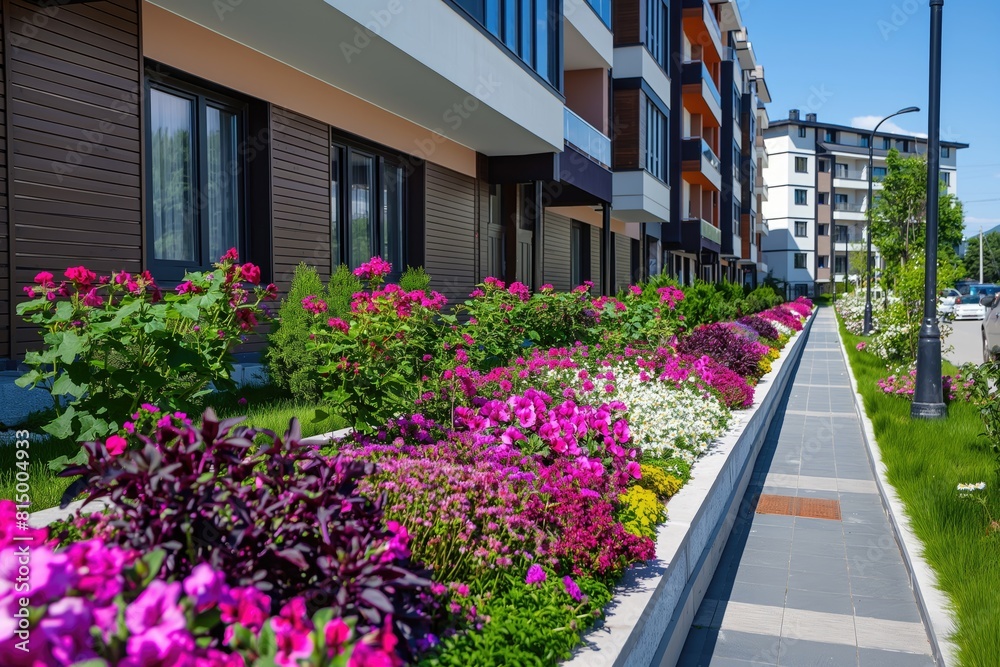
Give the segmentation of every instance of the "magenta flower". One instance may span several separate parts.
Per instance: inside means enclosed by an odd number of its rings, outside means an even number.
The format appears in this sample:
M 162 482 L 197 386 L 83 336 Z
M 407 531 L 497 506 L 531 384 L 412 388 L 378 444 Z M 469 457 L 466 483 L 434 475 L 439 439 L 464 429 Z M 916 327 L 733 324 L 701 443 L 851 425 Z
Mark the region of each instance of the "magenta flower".
M 354 270 L 354 275 L 364 280 L 379 280 L 390 273 L 392 269 L 391 264 L 377 255 Z
M 166 583 L 161 580 L 154 580 L 125 611 L 125 625 L 133 635 L 140 635 L 154 628 L 164 635 L 184 630 L 187 626 L 183 611 L 179 605 L 181 586 L 179 582 Z
M 237 402 L 239 406 L 245 406 L 248 404 L 248 400 L 244 397 L 240 397 Z
M 174 289 L 178 294 L 197 293 L 201 291 L 193 282 L 189 281 L 184 281 Z
M 562 580 L 565 589 L 567 593 L 574 601 L 579 602 L 584 598 L 581 590 L 576 582 L 571 577 L 567 575 Z
M 228 642 L 232 635 L 231 625 L 237 622 L 255 632 L 260 630 L 268 616 L 271 602 L 269 597 L 254 587 L 250 586 L 242 588 L 235 588 L 230 591 L 230 595 L 226 600 L 220 601 L 219 606 L 222 621 L 230 626 L 226 631 L 225 641 Z
M 858 351 L 862 351 L 868 346 L 867 345 L 864 341 L 860 342 L 856 345 L 856 350 Z
M 345 646 L 351 635 L 351 629 L 341 618 L 335 618 L 330 621 L 324 630 L 325 641 L 328 653 L 328 657 L 335 657 L 343 653 Z
M 235 247 L 231 247 L 220 259 L 220 263 L 224 263 L 229 260 L 234 261 L 238 261 L 238 251 Z
M 149 403 L 142 403 L 140 406 L 141 409 L 151 413 L 157 413 L 160 411 L 158 407 Z
M 217 605 L 222 600 L 228 596 L 225 578 L 222 573 L 216 571 L 208 563 L 200 563 L 183 582 L 183 588 L 186 595 L 195 601 L 195 610 L 199 613 Z
M 103 297 L 98 293 L 96 288 L 92 288 L 84 294 L 83 302 L 85 306 L 92 307 L 100 307 L 103 303 Z
M 318 315 L 324 312 L 326 312 L 328 307 L 325 301 L 315 296 L 311 295 L 302 299 L 301 304 L 306 311 L 314 315 Z
M 254 285 L 260 284 L 261 272 L 259 267 L 252 263 L 247 262 L 240 267 L 240 274 L 242 279 Z
M 90 606 L 82 597 L 65 597 L 48 606 L 45 616 L 38 625 L 49 643 L 52 656 L 60 664 L 73 664 L 79 661 L 96 658 L 90 634 L 90 628 L 93 622 Z
M 168 631 L 161 626 L 154 626 L 143 632 L 134 634 L 126 641 L 126 657 L 118 663 L 118 667 L 173 667 L 186 664 L 187 659 L 194 648 L 194 643 L 190 634 L 184 630 Z
M 528 568 L 525 579 L 525 583 L 528 585 L 540 584 L 547 580 L 547 575 L 543 568 L 539 564 L 535 563 Z
M 105 442 L 105 446 L 111 456 L 119 456 L 127 450 L 128 444 L 125 438 L 116 434 L 108 437 Z
M 328 326 L 339 331 L 343 333 L 348 333 L 350 328 L 349 324 L 340 318 L 333 317 L 328 320 Z
M 96 274 L 83 266 L 69 267 L 64 273 L 67 279 L 74 283 L 81 291 L 85 288 L 89 288 L 96 279 Z
M 54 286 L 53 278 L 54 279 L 53 274 L 47 271 L 42 271 L 37 274 L 34 278 L 34 282 L 39 285 L 45 287 L 50 287 Z
M 302 597 L 295 597 L 283 606 L 278 616 L 271 619 L 271 625 L 274 631 L 277 647 L 276 664 L 282 667 L 298 667 L 300 659 L 308 658 L 313 653 L 312 623 L 308 618 L 305 602 Z

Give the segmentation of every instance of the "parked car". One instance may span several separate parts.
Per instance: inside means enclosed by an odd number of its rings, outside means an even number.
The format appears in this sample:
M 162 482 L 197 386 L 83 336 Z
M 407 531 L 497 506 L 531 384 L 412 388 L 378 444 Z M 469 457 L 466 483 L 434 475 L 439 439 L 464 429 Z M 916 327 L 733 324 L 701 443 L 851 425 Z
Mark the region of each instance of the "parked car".
M 981 298 L 981 304 L 987 311 L 982 325 L 983 355 L 984 362 L 989 361 L 993 358 L 1000 358 L 1000 290 L 990 295 L 986 295 Z
M 996 294 L 1000 290 L 1000 286 L 992 284 L 972 284 L 970 285 L 961 285 L 958 289 L 960 295 L 955 298 L 953 318 L 957 320 L 962 319 L 973 319 L 984 320 L 987 308 L 981 302 L 984 296 Z
M 951 318 L 954 314 L 955 304 L 956 298 L 960 297 L 961 293 L 956 289 L 950 288 L 941 291 L 939 296 L 938 311 L 939 318 Z

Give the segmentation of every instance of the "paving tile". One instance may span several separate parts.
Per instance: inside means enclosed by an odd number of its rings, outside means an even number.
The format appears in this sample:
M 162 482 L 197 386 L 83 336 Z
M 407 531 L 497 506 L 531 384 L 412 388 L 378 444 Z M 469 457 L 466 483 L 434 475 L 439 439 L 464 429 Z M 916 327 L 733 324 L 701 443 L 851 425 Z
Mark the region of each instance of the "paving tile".
M 893 599 L 858 596 L 853 596 L 854 613 L 860 617 L 876 618 L 915 623 L 921 622 L 920 614 L 913 599 Z
M 728 630 L 719 630 L 712 646 L 712 639 L 708 640 L 703 648 L 706 654 L 711 647 L 711 652 L 714 657 L 744 660 L 752 664 L 756 663 L 765 662 L 772 657 L 776 658 L 779 650 L 780 640 L 778 636 L 771 636 Z
M 852 597 L 872 597 L 886 599 L 910 600 L 916 602 L 913 593 L 908 584 L 890 580 L 874 578 L 851 577 L 850 583 Z
M 858 648 L 859 667 L 936 667 L 936 663 L 931 656 L 908 653 L 862 648 Z
M 729 601 L 780 607 L 784 605 L 786 591 L 785 587 L 740 583 L 733 583 L 728 597 Z
M 771 567 L 756 565 L 749 565 L 742 562 L 736 570 L 735 582 L 741 583 L 783 587 L 787 584 L 788 575 L 789 573 L 787 567 Z
M 779 606 L 762 605 L 730 601 L 719 604 L 713 623 L 723 630 L 728 630 L 766 635 L 780 636 L 784 609 Z
M 836 614 L 849 615 L 854 614 L 854 606 L 851 596 L 845 592 L 829 593 L 796 589 L 789 589 L 786 594 L 786 608 L 792 608 Z
M 886 562 L 874 561 L 869 563 L 855 564 L 850 573 L 853 578 L 872 578 L 885 579 L 908 584 L 910 580 L 908 572 L 902 562 Z
M 783 637 L 779 650 L 778 666 L 803 667 L 848 667 L 858 665 L 857 647 L 802 640 L 787 640 Z
M 830 572 L 793 572 L 789 573 L 788 588 L 820 592 L 836 593 L 845 591 L 849 585 L 849 579 L 846 574 Z
M 930 655 L 930 646 L 927 633 L 922 623 L 905 622 L 874 618 L 856 617 L 856 633 L 859 647 L 898 651 Z
M 797 553 L 792 556 L 789 568 L 792 572 L 815 573 L 843 576 L 848 575 L 848 563 L 846 558 L 820 556 L 812 554 L 807 554 Z
M 835 614 L 787 607 L 784 612 L 781 634 L 782 638 L 856 646 L 856 638 L 854 617 L 850 615 Z

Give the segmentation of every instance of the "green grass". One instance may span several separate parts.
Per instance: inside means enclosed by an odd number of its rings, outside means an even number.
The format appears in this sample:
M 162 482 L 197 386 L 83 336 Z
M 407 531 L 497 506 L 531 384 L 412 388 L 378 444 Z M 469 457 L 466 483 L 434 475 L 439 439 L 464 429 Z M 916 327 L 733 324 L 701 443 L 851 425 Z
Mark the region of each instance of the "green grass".
M 298 417 L 303 436 L 318 435 L 343 428 L 348 424 L 336 414 L 325 415 L 316 404 L 295 400 L 290 394 L 270 385 L 243 387 L 239 392 L 212 394 L 206 402 L 223 418 L 246 416 L 245 425 L 273 431 L 280 435 L 286 432 L 292 417 Z M 27 473 L 31 499 L 31 511 L 37 511 L 58 505 L 71 480 L 59 477 L 48 468 L 49 461 L 64 456 L 74 456 L 79 450 L 79 445 L 72 441 L 50 441 L 31 443 Z M 0 499 L 14 499 L 17 491 L 16 448 L 0 445 Z M 51 412 L 31 414 L 25 421 L 13 428 L 24 429 L 36 434 L 42 433 L 41 427 L 51 419 Z M 245 406 L 238 403 L 241 398 L 247 399 Z M 317 419 L 318 410 L 321 418 Z
M 947 419 L 932 421 L 910 419 L 910 402 L 906 399 L 883 394 L 876 382 L 886 374 L 883 363 L 873 355 L 855 350 L 856 344 L 864 338 L 849 334 L 840 322 L 840 329 L 888 474 L 888 478 L 902 499 L 914 530 L 925 546 L 924 556 L 937 574 L 939 585 L 951 600 L 957 621 L 957 632 L 953 638 L 959 649 L 960 664 L 969 667 L 995 667 L 1000 661 L 1000 532 L 990 531 L 989 520 L 982 506 L 958 495 L 956 484 L 986 481 L 987 487 L 982 496 L 995 518 L 1000 514 L 1000 478 L 995 457 L 987 442 L 980 436 L 983 426 L 976 406 L 962 401 L 951 402 Z

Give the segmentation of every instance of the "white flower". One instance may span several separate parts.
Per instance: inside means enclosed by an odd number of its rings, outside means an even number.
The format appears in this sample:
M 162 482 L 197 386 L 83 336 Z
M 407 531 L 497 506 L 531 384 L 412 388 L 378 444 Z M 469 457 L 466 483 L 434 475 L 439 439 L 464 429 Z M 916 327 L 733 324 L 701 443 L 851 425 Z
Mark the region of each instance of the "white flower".
M 986 488 L 986 482 L 980 482 L 975 484 L 969 483 L 961 483 L 957 485 L 957 490 L 962 493 L 982 490 Z

